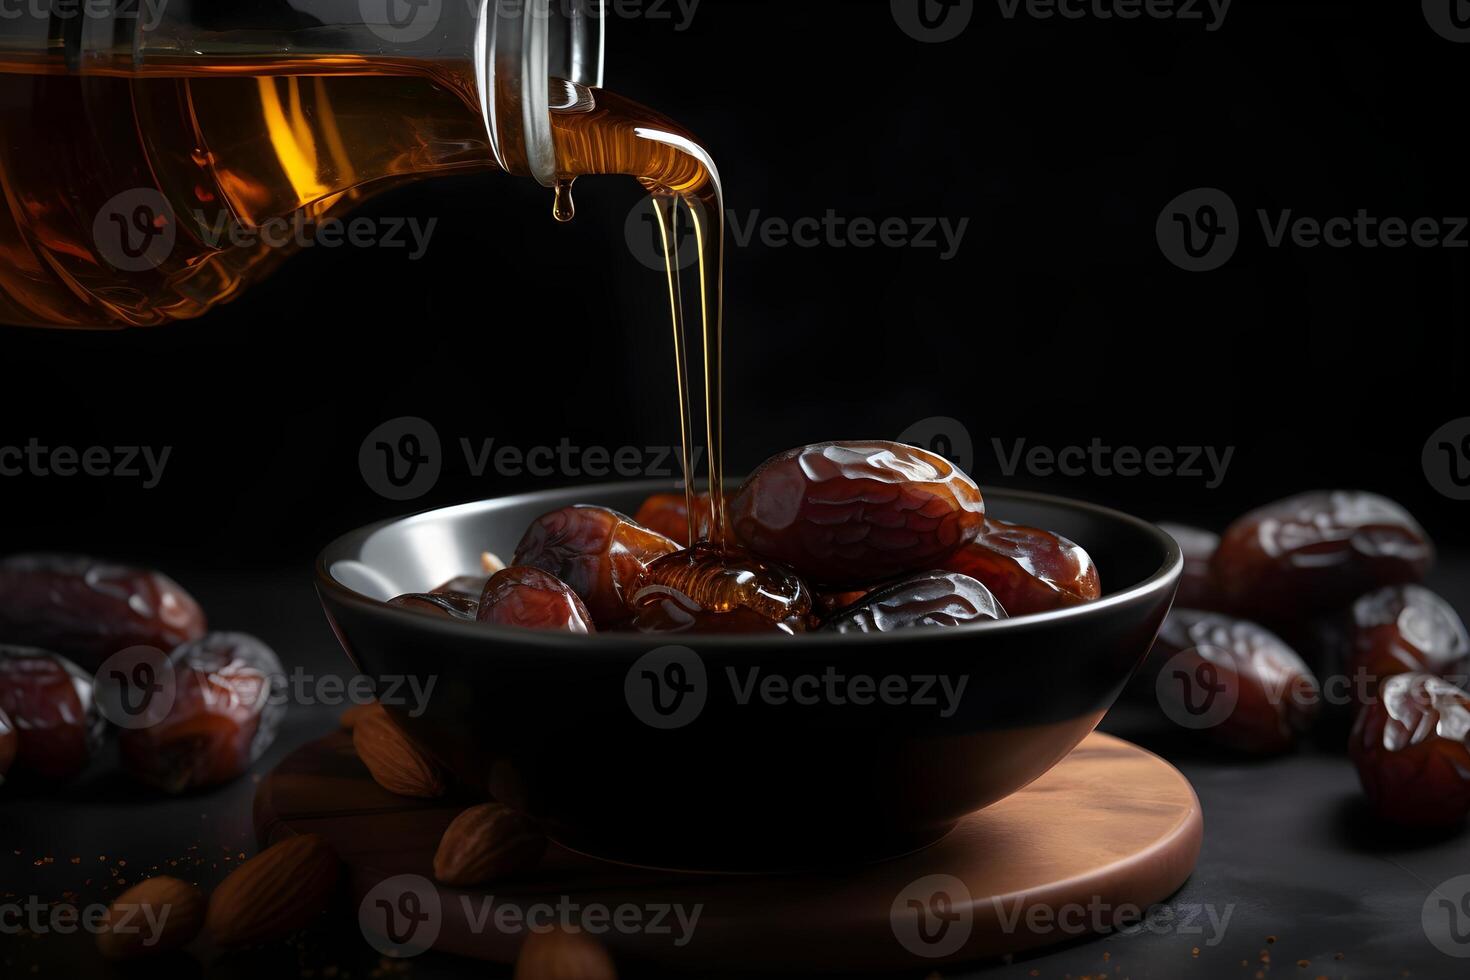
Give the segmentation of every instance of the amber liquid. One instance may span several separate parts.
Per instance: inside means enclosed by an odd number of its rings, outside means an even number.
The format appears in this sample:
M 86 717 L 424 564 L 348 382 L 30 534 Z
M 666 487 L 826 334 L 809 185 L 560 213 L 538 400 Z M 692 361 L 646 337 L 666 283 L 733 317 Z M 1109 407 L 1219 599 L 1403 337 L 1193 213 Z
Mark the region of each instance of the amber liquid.
M 400 65 L 354 65 L 361 74 L 300 75 L 303 65 L 255 66 L 256 75 L 189 65 L 190 77 L 105 77 L 0 72 L 0 182 L 7 204 L 0 216 L 0 323 L 86 328 L 154 325 L 201 315 L 270 273 L 291 251 L 264 241 L 243 246 L 218 239 L 222 221 L 248 229 L 287 215 L 319 220 L 345 213 L 369 195 L 404 181 L 446 172 L 498 171 L 477 102 L 448 69 L 408 75 Z M 572 219 L 571 184 L 582 175 L 632 175 L 649 191 L 665 241 L 684 464 L 692 530 L 696 526 L 691 356 L 701 361 L 712 502 L 711 540 L 725 541 L 721 441 L 723 204 L 717 173 L 707 153 L 673 122 L 613 93 L 565 87 L 552 118 L 560 175 L 553 212 L 558 220 Z M 139 193 L 163 196 L 176 218 L 175 239 L 163 261 L 140 270 L 121 268 L 99 244 L 98 218 Z M 695 235 L 699 253 L 697 274 L 685 282 L 675 255 L 682 234 Z

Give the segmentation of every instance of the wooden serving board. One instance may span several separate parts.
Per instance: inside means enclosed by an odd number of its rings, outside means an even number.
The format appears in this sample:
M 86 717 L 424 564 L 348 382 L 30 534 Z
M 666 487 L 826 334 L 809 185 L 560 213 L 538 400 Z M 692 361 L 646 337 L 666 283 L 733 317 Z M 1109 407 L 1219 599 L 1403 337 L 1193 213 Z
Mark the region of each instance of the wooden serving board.
M 349 737 L 337 733 L 299 749 L 262 781 L 255 803 L 255 826 L 262 846 L 296 833 L 319 833 L 330 839 L 347 866 L 365 937 L 388 955 L 412 955 L 426 948 L 497 962 L 513 962 L 526 928 L 554 921 L 582 922 L 613 950 L 617 961 L 676 970 L 787 971 L 920 970 L 1075 940 L 1122 916 L 1121 925 L 1177 890 L 1192 872 L 1200 851 L 1203 823 L 1198 799 L 1186 779 L 1165 761 L 1125 741 L 1095 733 L 1055 768 L 1025 789 L 966 818 L 945 840 L 912 855 L 844 871 L 780 876 L 685 874 L 608 863 L 553 846 L 536 875 L 489 890 L 458 891 L 432 882 L 432 859 L 443 831 L 463 805 L 405 800 L 378 788 L 356 757 Z

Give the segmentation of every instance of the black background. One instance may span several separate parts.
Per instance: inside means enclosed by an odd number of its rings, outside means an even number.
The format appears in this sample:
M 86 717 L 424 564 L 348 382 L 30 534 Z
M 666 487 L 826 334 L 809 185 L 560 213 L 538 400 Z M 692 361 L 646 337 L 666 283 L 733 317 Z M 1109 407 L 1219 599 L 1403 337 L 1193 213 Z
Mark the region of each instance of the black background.
M 1435 492 L 1420 462 L 1429 434 L 1467 411 L 1466 250 L 1267 248 L 1254 212 L 1439 219 L 1467 213 L 1459 106 L 1470 50 L 1436 36 L 1416 3 L 1236 2 L 1217 32 L 1198 21 L 1003 18 L 995 2 L 977 2 L 969 30 L 949 44 L 920 44 L 898 28 L 886 2 L 702 0 L 687 31 L 675 19 L 614 17 L 609 24 L 607 86 L 656 108 L 699 133 L 719 164 L 734 212 L 777 217 L 970 218 L 961 253 L 944 263 L 933 249 L 733 248 L 729 251 L 727 444 L 732 475 L 791 445 L 832 438 L 894 437 L 922 418 L 954 416 L 971 434 L 980 483 L 1037 488 L 1216 527 L 1254 505 L 1301 490 L 1342 486 L 1385 492 L 1410 507 L 1448 553 L 1431 585 L 1470 611 L 1466 507 Z M 309 249 L 236 302 L 178 326 L 104 334 L 0 328 L 4 386 L 0 446 L 171 446 L 162 484 L 95 478 L 0 477 L 0 550 L 83 549 L 175 570 L 220 622 L 266 635 L 293 665 L 347 672 L 310 592 L 310 559 L 328 539 L 364 523 L 452 502 L 575 483 L 579 476 L 471 478 L 457 448 L 460 437 L 521 446 L 667 446 L 678 437 L 664 283 L 630 253 L 623 225 L 644 194 L 628 179 L 584 180 L 575 224 L 554 224 L 549 193 L 528 181 L 487 174 L 426 181 L 373 197 L 361 214 L 438 220 L 425 260 L 384 249 Z M 1314 749 L 1258 766 L 1171 753 L 1200 792 L 1209 825 L 1201 866 L 1177 900 L 1240 904 L 1228 945 L 1193 958 L 1194 937 L 1086 944 L 993 968 L 994 976 L 1073 975 L 1120 966 L 1135 976 L 1253 974 L 1268 935 L 1282 934 L 1278 972 L 1302 957 L 1335 976 L 1438 975 L 1453 965 L 1424 944 L 1417 913 L 1429 886 L 1465 867 L 1463 839 L 1385 848 L 1366 831 L 1352 767 Z M 250 849 L 248 780 L 199 797 L 145 806 L 110 773 L 57 796 L 39 789 L 11 810 L 19 848 L 0 878 L 45 895 L 75 884 L 31 859 L 69 853 L 102 827 L 142 865 L 202 826 L 206 845 Z M 1225 482 L 1212 490 L 1199 478 L 1005 476 L 990 441 L 1046 446 L 1235 447 Z M 1154 227 L 1167 202 L 1197 186 L 1226 190 L 1245 222 L 1241 248 L 1222 270 L 1191 275 L 1167 262 Z M 429 419 L 445 444 L 445 472 L 433 491 L 410 503 L 381 498 L 359 472 L 358 449 L 373 428 L 404 415 Z M 52 940 L 8 964 L 53 975 L 91 970 L 90 945 Z M 258 772 L 333 725 L 332 709 L 300 710 Z M 480 967 L 427 956 L 415 966 L 424 976 L 463 975 Z M 368 956 L 350 936 L 315 948 Z M 278 951 L 270 969 L 297 969 L 295 951 Z
M 1467 213 L 1455 102 L 1470 51 L 1436 36 L 1416 4 L 1236 3 L 1216 32 L 1200 21 L 1004 18 L 997 3 L 978 3 L 967 32 L 949 44 L 920 44 L 897 27 L 886 3 L 703 0 L 685 31 L 677 14 L 610 19 L 607 86 L 657 108 L 700 134 L 718 162 L 737 216 L 971 219 L 959 256 L 945 263 L 935 249 L 731 248 L 728 261 L 728 457 L 734 475 L 785 447 L 828 438 L 891 437 L 929 416 L 957 417 L 975 439 L 979 482 L 1047 488 L 1140 512 L 1219 525 L 1246 508 L 1298 490 L 1344 485 L 1385 492 L 1407 504 L 1442 542 L 1465 538 L 1464 508 L 1429 487 L 1419 457 L 1432 431 L 1466 412 L 1465 250 L 1266 247 L 1255 209 L 1312 216 L 1445 217 Z M 489 174 L 426 181 L 372 198 L 363 214 L 439 220 L 426 258 L 410 263 L 401 249 L 308 250 L 236 302 L 176 327 L 94 334 L 7 328 L 1 445 L 170 445 L 174 451 L 160 487 L 92 478 L 5 478 L 4 548 L 60 547 L 223 567 L 303 565 L 328 538 L 364 522 L 443 503 L 577 482 L 577 476 L 471 478 L 457 446 L 461 436 L 520 446 L 667 446 L 678 438 L 662 277 L 633 260 L 622 227 L 643 194 L 626 178 L 585 179 L 574 225 L 552 222 L 549 194 L 528 180 Z M 1211 491 L 1200 478 L 1005 476 L 990 440 L 1058 448 L 1096 439 L 1110 445 L 1236 447 L 1224 484 Z M 1226 190 L 1242 212 L 1243 244 L 1223 270 L 1188 274 L 1165 261 L 1154 234 L 1161 208 L 1179 193 L 1205 185 Z M 401 415 L 427 418 L 445 441 L 445 476 L 422 500 L 398 504 L 375 495 L 358 470 L 358 449 L 373 427 Z

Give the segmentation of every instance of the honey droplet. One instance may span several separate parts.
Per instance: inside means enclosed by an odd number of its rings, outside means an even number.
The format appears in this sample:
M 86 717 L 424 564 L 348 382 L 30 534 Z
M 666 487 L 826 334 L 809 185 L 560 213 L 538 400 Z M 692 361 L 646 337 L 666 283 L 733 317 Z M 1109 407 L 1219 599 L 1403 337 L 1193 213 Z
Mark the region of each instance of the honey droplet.
M 568 223 L 575 219 L 575 205 L 572 192 L 575 178 L 559 178 L 556 183 L 553 213 L 555 220 L 561 223 Z

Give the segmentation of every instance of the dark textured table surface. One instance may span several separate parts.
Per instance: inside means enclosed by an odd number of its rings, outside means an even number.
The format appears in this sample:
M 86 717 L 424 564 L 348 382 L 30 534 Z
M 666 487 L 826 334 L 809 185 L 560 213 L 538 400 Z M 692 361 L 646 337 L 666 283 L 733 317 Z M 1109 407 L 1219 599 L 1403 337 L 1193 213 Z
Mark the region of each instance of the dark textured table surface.
M 1454 902 L 1461 896 L 1439 886 L 1470 871 L 1470 835 L 1433 840 L 1386 839 L 1363 809 L 1354 770 L 1343 756 L 1315 747 L 1275 761 L 1249 762 L 1188 752 L 1153 723 L 1150 711 L 1122 705 L 1103 726 L 1165 754 L 1190 778 L 1202 802 L 1206 821 L 1205 843 L 1196 873 L 1180 892 L 1132 926 L 1100 938 L 1074 940 L 1010 962 L 979 964 L 944 975 L 984 977 L 1463 977 L 1470 961 L 1453 958 L 1432 945 L 1424 926 L 1425 906 L 1437 889 Z M 210 887 L 255 849 L 250 810 L 256 779 L 247 778 L 208 794 L 162 801 L 101 766 L 59 794 L 9 788 L 0 795 L 0 903 L 106 903 L 121 887 L 159 869 Z M 213 626 L 252 631 L 273 643 L 287 665 L 315 675 L 353 675 L 317 606 L 308 568 L 250 578 L 206 571 L 181 576 L 211 612 Z M 170 958 L 179 975 L 363 977 L 398 971 L 425 977 L 496 976 L 509 971 L 433 954 L 395 963 L 383 962 L 345 916 L 276 946 L 227 954 L 198 945 Z M 7 977 L 125 975 L 99 958 L 91 935 L 7 931 L 0 933 L 0 975 Z M 264 773 L 290 750 L 334 728 L 340 704 L 293 705 L 276 744 L 255 771 Z M 1464 611 L 1470 591 L 1464 560 L 1450 560 L 1432 583 Z M 931 973 L 916 959 L 915 977 Z

